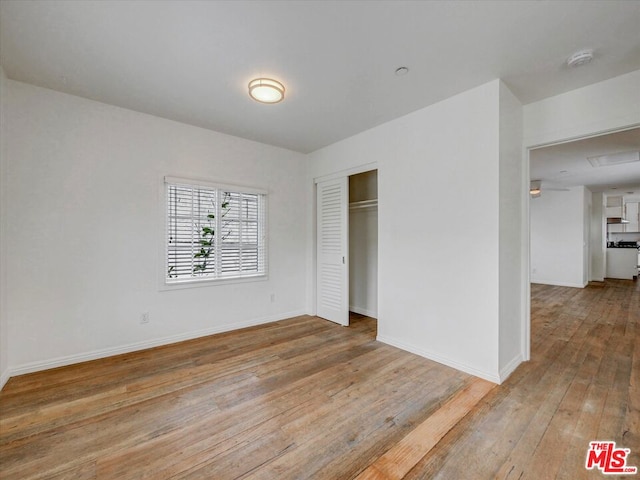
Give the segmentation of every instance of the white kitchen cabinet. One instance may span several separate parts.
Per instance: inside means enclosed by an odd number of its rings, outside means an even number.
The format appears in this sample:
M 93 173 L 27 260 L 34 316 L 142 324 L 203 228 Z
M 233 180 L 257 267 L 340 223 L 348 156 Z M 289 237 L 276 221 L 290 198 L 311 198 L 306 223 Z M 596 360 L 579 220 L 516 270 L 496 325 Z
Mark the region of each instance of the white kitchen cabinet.
M 635 232 L 640 232 L 640 220 L 639 216 L 640 206 L 639 202 L 628 202 L 622 207 L 606 207 L 606 214 L 607 218 L 612 217 L 621 217 L 627 220 L 630 223 L 620 224 L 608 224 L 607 226 L 608 232 L 612 233 Z
M 623 196 L 617 195 L 619 196 L 607 196 L 606 201 L 606 206 L 607 208 L 614 207 L 622 207 L 623 203 Z
M 613 196 L 607 198 L 606 203 L 605 213 L 607 218 L 614 217 L 618 218 L 623 216 L 624 213 L 623 208 L 623 196 Z M 607 232 L 612 233 L 618 233 L 625 232 L 625 228 L 624 224 L 607 224 Z
M 607 201 L 607 206 L 605 210 L 607 218 L 614 217 L 620 217 L 629 221 L 629 223 L 621 224 L 608 224 L 607 227 L 608 232 L 612 233 L 635 232 L 640 231 L 639 206 L 639 202 L 633 202 L 621 203 L 622 197 L 610 197 Z
M 639 207 L 639 203 L 635 202 L 630 202 L 625 204 L 625 213 L 624 218 L 630 222 L 624 225 L 626 232 L 636 232 L 640 231 Z
M 638 275 L 637 263 L 638 261 L 638 250 L 634 248 L 607 248 L 606 258 L 607 262 L 606 269 L 606 278 L 627 279 L 632 280 L 633 277 Z
M 617 223 L 619 224 L 607 224 L 607 231 L 610 233 L 620 233 L 625 232 L 625 225 L 623 224 Z
M 621 217 L 623 214 L 623 210 L 622 206 L 619 206 L 615 207 L 606 207 L 606 216 L 609 217 Z

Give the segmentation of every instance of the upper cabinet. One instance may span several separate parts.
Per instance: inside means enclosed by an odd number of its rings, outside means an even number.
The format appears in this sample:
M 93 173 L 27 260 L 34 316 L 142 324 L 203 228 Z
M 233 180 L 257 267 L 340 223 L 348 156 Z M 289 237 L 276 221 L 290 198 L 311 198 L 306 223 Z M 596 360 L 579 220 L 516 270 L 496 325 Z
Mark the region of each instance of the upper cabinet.
M 625 203 L 624 210 L 624 218 L 630 222 L 624 225 L 626 232 L 636 232 L 640 231 L 640 220 L 639 216 L 640 204 L 637 202 L 629 202 Z
M 623 200 L 622 196 L 608 196 L 606 200 L 606 208 L 605 210 L 607 218 L 616 217 L 623 217 Z M 611 233 L 618 232 L 624 232 L 625 224 L 611 224 L 607 223 L 607 231 Z
M 623 196 L 612 196 L 607 198 L 606 208 L 605 210 L 607 218 L 614 217 L 618 218 L 622 217 L 630 223 L 607 224 L 608 232 L 614 233 L 619 232 L 640 232 L 640 220 L 639 216 L 640 204 L 635 201 L 624 201 Z

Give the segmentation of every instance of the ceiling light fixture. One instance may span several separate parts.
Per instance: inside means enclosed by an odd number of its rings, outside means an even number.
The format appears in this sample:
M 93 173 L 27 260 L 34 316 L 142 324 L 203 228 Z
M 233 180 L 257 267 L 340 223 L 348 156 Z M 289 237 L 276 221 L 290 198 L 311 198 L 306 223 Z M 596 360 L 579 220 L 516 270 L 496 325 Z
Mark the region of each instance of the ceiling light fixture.
M 248 83 L 249 94 L 253 99 L 259 102 L 269 104 L 278 103 L 284 99 L 285 88 L 283 84 L 275 80 L 267 78 L 257 78 Z
M 574 68 L 590 63 L 594 59 L 593 50 L 587 49 L 576 52 L 567 59 L 567 66 Z
M 541 191 L 541 181 L 539 180 L 532 180 L 530 183 L 530 194 L 534 196 L 540 195 Z
M 408 68 L 403 66 L 404 67 L 400 67 L 395 70 L 395 75 L 398 76 L 402 76 L 406 75 L 409 71 L 409 69 Z

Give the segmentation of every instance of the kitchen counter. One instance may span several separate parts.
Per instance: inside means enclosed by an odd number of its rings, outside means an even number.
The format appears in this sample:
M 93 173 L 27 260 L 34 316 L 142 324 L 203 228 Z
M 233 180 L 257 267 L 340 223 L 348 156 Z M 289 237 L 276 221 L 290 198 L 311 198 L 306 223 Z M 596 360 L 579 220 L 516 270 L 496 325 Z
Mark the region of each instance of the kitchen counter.
M 632 279 L 638 275 L 638 248 L 618 247 L 608 247 L 606 254 L 606 278 L 627 279 Z

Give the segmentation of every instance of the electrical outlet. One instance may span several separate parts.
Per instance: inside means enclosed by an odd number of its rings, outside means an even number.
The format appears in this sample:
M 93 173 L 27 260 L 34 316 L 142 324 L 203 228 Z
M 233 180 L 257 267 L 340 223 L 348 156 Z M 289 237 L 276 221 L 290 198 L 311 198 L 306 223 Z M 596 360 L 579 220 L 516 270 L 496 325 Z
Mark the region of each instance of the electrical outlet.
M 150 321 L 149 313 L 147 312 L 143 312 L 140 318 L 140 324 L 148 324 Z

